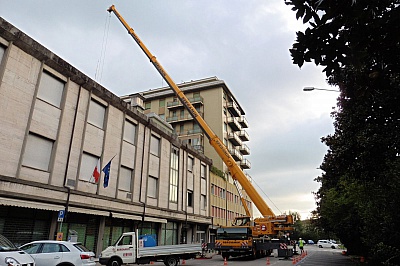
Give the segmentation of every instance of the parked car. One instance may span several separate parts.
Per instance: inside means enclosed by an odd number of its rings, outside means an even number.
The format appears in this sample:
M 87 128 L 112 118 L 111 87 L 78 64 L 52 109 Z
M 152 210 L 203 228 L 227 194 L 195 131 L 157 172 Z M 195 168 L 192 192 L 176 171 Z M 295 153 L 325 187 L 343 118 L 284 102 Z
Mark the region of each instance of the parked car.
M 315 244 L 313 240 L 309 240 L 308 239 L 307 244 L 311 245 Z
M 34 241 L 26 244 L 20 247 L 23 250 L 29 254 L 33 257 L 37 266 L 54 266 L 63 265 L 86 266 L 95 266 L 96 264 L 94 260 L 95 254 L 82 245 L 81 243 L 65 241 L 44 240 L 42 241 Z
M 330 248 L 335 249 L 339 248 L 338 244 L 332 242 L 328 240 L 318 240 L 317 245 L 320 248 Z
M 34 260 L 30 255 L 23 251 L 19 249 L 11 242 L 5 237 L 1 235 L 0 236 L 0 266 L 18 265 L 35 266 L 35 262 Z

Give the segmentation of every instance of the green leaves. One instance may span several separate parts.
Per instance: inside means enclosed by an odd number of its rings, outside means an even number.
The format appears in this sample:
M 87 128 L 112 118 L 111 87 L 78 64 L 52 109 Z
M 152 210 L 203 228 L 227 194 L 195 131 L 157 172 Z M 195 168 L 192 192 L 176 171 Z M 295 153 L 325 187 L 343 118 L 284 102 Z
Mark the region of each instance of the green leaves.
M 374 264 L 399 265 L 400 231 L 396 226 L 400 218 L 400 212 L 395 211 L 400 205 L 400 36 L 400 1 L 394 0 L 345 1 L 326 0 L 322 1 L 302 0 L 287 0 L 286 4 L 292 7 L 297 19 L 302 19 L 308 26 L 307 30 L 296 33 L 296 39 L 289 51 L 292 57 L 293 63 L 301 67 L 307 62 L 324 66 L 324 71 L 330 84 L 339 86 L 341 93 L 338 99 L 338 106 L 333 113 L 335 133 L 321 139 L 329 148 L 320 167 L 325 173 L 314 179 L 322 185 L 316 193 L 318 223 L 324 230 L 336 234 L 346 246 L 349 252 L 370 256 Z

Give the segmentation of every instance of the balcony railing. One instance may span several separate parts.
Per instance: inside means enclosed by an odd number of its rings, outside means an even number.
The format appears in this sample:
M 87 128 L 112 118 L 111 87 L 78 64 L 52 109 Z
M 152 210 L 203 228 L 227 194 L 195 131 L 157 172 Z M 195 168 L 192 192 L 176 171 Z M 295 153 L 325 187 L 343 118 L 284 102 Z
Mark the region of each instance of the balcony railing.
M 188 98 L 189 102 L 193 104 L 199 104 L 203 105 L 204 99 L 203 101 L 203 97 L 199 96 L 198 97 Z M 171 102 L 167 102 L 167 108 L 172 108 L 181 107 L 184 105 L 179 101 L 173 101 Z
M 249 126 L 248 127 L 248 122 L 246 118 L 243 116 L 241 116 L 238 120 L 242 128 L 248 128 Z
M 240 166 L 244 169 L 250 169 L 251 167 L 251 163 L 246 159 L 242 160 L 241 159 Z
M 249 141 L 249 137 L 248 133 L 244 130 L 241 130 L 239 134 L 240 139 L 243 141 Z
M 237 149 L 229 149 L 229 151 L 232 156 L 235 160 L 236 161 L 242 161 L 243 156 L 242 155 Z
M 186 114 L 182 116 L 172 116 L 166 117 L 166 122 L 171 123 L 183 122 L 184 121 L 193 120 L 193 118 L 190 114 Z M 199 112 L 200 116 L 204 117 L 202 112 Z
M 232 132 L 228 134 L 228 140 L 235 146 L 241 146 L 242 144 L 242 142 L 239 136 L 234 132 Z
M 242 114 L 241 113 L 237 105 L 235 104 L 237 103 L 232 102 L 228 102 L 227 105 L 227 107 L 229 111 L 233 116 L 238 117 Z
M 242 154 L 244 155 L 248 155 L 250 154 L 250 150 L 249 148 L 246 144 L 242 144 L 239 149 Z
M 231 130 L 237 131 L 241 130 L 241 126 L 237 118 L 235 117 L 228 117 L 227 119 L 228 125 L 233 129 Z

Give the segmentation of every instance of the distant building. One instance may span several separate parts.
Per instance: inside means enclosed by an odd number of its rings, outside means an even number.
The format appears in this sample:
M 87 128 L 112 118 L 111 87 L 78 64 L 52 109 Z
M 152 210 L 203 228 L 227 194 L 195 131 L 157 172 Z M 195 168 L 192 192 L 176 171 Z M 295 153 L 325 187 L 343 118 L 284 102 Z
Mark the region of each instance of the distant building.
M 211 159 L 214 167 L 222 173 L 222 178 L 217 175 L 211 175 L 211 195 L 210 208 L 211 214 L 214 218 L 213 225 L 230 225 L 234 217 L 245 214 L 239 195 L 226 166 L 209 142 L 197 123 L 178 99 L 171 87 L 162 87 L 120 97 L 126 102 L 137 108 L 138 98 L 144 105 L 139 108 L 144 114 L 155 113 L 171 125 L 181 141 L 191 146 Z M 251 153 L 246 143 L 250 139 L 246 130 L 248 126 L 244 111 L 235 97 L 224 81 L 213 77 L 177 84 L 213 131 L 222 140 L 237 163 L 244 171 L 252 166 L 245 157 Z M 245 198 L 248 203 L 248 207 L 252 211 L 252 204 L 250 198 L 243 192 Z
M 173 128 L 154 113 L 146 115 L 140 111 L 142 97 L 138 95 L 136 103 L 128 104 L 0 17 L 0 232 L 17 245 L 40 239 L 55 239 L 57 232 L 62 232 L 64 240 L 69 238 L 75 230 L 78 234 L 78 240 L 98 255 L 103 248 L 113 243 L 122 232 L 139 229 L 140 234 L 156 234 L 158 245 L 209 241 L 209 229 L 213 222 L 209 207 L 210 168 L 211 160 L 179 140 L 173 132 Z M 101 173 L 99 180 L 96 184 L 92 174 L 99 161 L 99 172 L 112 159 L 108 185 L 105 188 L 105 173 Z M 61 224 L 59 210 L 67 212 Z

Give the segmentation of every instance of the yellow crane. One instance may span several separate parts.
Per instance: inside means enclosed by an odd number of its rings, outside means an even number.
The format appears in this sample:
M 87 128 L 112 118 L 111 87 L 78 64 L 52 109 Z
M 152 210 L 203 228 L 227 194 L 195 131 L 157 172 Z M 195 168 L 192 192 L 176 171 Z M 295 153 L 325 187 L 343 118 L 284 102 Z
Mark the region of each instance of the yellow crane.
M 211 145 L 222 159 L 227 167 L 233 179 L 238 181 L 252 201 L 263 217 L 255 219 L 251 221 L 250 212 L 242 196 L 241 198 L 242 202 L 248 216 L 244 217 L 236 217 L 231 228 L 242 227 L 239 229 L 245 232 L 249 239 L 246 244 L 249 248 L 249 253 L 253 254 L 258 251 L 252 246 L 253 239 L 261 237 L 265 240 L 265 236 L 271 236 L 276 235 L 280 232 L 294 230 L 290 225 L 294 223 L 292 215 L 282 215 L 276 216 L 260 195 L 256 190 L 240 167 L 239 167 L 227 148 L 223 143 L 219 137 L 215 134 L 182 91 L 176 84 L 135 32 L 129 25 L 116 9 L 113 4 L 106 11 L 114 13 L 119 20 L 127 30 L 129 34 L 139 46 L 166 82 L 175 93 L 178 98 L 198 124 L 208 138 Z M 243 252 L 243 241 L 238 240 L 235 247 L 231 245 L 233 241 L 227 241 L 221 240 L 219 247 L 223 247 L 228 250 L 235 250 L 239 247 Z M 222 231 L 228 235 L 229 227 L 227 227 Z M 260 253 L 264 253 L 264 250 L 260 250 Z M 232 255 L 237 253 L 233 251 Z

